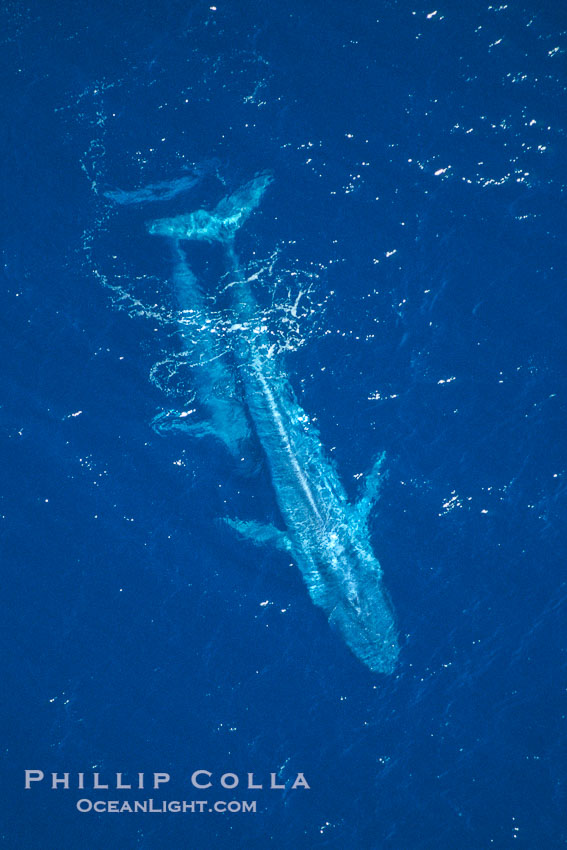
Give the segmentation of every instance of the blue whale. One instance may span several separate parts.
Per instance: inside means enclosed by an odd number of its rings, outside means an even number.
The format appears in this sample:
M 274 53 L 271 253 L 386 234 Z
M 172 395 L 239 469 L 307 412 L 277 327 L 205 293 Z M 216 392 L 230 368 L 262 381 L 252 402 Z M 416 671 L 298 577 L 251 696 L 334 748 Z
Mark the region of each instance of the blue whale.
M 272 178 L 269 174 L 260 174 L 209 211 L 201 209 L 187 214 L 155 220 L 148 225 L 149 233 L 167 238 L 171 243 L 175 260 L 174 279 L 181 310 L 204 309 L 205 303 L 200 286 L 188 265 L 182 243 L 197 240 L 221 245 L 231 280 L 232 309 L 243 330 L 233 354 L 238 358 L 240 389 L 215 352 L 205 351 L 203 360 L 211 364 L 204 381 L 203 400 L 210 413 L 210 424 L 195 426 L 196 434 L 213 433 L 223 441 L 234 455 L 240 442 L 248 436 L 251 423 L 264 452 L 285 530 L 251 520 L 225 519 L 236 533 L 252 540 L 256 545 L 273 545 L 291 555 L 301 572 L 312 601 L 322 609 L 352 651 L 372 672 L 393 673 L 400 653 L 392 606 L 383 585 L 382 570 L 369 541 L 368 517 L 378 495 L 383 457 L 379 456 L 365 482 L 359 500 L 351 504 L 333 464 L 326 458 L 319 435 L 299 404 L 280 359 L 256 322 L 260 311 L 252 287 L 241 269 L 235 245 L 237 233 L 259 204 Z M 169 418 L 165 426 L 182 427 L 186 424 Z

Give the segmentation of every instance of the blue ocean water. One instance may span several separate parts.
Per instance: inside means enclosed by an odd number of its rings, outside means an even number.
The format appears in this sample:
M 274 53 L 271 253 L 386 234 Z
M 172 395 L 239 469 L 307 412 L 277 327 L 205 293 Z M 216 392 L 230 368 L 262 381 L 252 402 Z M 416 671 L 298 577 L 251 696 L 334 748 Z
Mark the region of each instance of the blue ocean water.
M 395 850 L 563 847 L 567 838 L 565 787 L 565 429 L 566 297 L 564 289 L 565 9 L 558 3 L 376 4 L 229 2 L 171 3 L 4 3 L 2 10 L 3 351 L 1 419 L 4 701 L 2 840 L 12 848 L 391 848 Z M 261 451 L 241 471 L 219 442 L 156 434 L 150 423 L 164 410 L 199 404 L 190 362 L 181 355 L 168 251 L 146 234 L 148 219 L 208 207 L 266 168 L 274 184 L 238 239 L 246 269 L 261 276 L 266 314 L 280 325 L 289 378 L 353 500 L 376 454 L 385 450 L 388 476 L 371 519 L 371 538 L 396 614 L 401 646 L 398 668 L 391 676 L 373 674 L 356 659 L 311 600 L 289 558 L 238 539 L 217 520 L 226 514 L 275 520 L 278 511 Z M 121 793 L 51 790 L 45 782 L 24 791 L 24 769 L 93 774 L 170 772 L 170 786 L 150 795 L 160 799 L 204 799 L 188 781 L 197 768 L 265 780 L 275 771 L 286 791 L 211 790 L 209 799 L 258 799 L 257 813 L 79 814 L 77 799 L 117 799 Z M 195 186 L 150 205 L 114 203 L 126 192 L 197 174 Z M 210 288 L 219 280 L 214 255 L 194 250 L 194 262 Z M 310 791 L 289 788 L 297 772 L 306 773 Z

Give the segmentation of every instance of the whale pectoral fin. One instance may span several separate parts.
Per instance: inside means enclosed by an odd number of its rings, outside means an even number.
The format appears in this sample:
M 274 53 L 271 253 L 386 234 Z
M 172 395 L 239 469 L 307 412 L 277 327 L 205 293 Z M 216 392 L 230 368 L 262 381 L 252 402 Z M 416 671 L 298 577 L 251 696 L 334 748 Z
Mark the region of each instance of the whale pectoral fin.
M 209 423 L 205 422 L 197 422 L 187 421 L 187 416 L 182 413 L 178 413 L 171 411 L 164 411 L 152 419 L 151 425 L 154 431 L 161 435 L 177 431 L 181 431 L 197 438 L 201 438 L 207 436 L 213 436 L 218 437 L 218 435 Z
M 155 416 L 151 423 L 153 430 L 160 435 L 168 434 L 174 432 L 181 432 L 197 439 L 212 437 L 222 442 L 233 457 L 240 457 L 243 446 L 249 437 L 249 433 L 227 421 L 226 426 L 220 427 L 206 421 L 191 421 L 187 414 L 170 411 L 165 411 Z
M 360 497 L 354 506 L 354 511 L 358 522 L 363 523 L 367 523 L 370 512 L 374 506 L 379 496 L 379 492 L 387 473 L 383 472 L 382 468 L 386 455 L 382 451 L 377 457 L 370 471 L 364 478 L 363 488 Z
M 265 524 L 252 520 L 247 521 L 237 520 L 226 517 L 222 520 L 240 535 L 249 539 L 256 545 L 271 545 L 287 553 L 291 552 L 291 542 L 286 533 L 272 525 Z

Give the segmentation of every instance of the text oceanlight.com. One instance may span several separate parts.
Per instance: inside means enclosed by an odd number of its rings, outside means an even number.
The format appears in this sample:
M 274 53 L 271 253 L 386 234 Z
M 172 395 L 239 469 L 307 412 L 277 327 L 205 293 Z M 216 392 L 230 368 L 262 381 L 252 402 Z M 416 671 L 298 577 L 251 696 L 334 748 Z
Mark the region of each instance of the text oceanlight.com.
M 203 800 L 181 801 L 154 800 L 153 799 L 128 801 L 110 800 L 92 800 L 84 798 L 77 801 L 76 806 L 77 810 L 82 813 L 94 812 L 101 813 L 257 813 L 257 801 L 236 800 L 226 801 L 219 800 L 212 802 Z

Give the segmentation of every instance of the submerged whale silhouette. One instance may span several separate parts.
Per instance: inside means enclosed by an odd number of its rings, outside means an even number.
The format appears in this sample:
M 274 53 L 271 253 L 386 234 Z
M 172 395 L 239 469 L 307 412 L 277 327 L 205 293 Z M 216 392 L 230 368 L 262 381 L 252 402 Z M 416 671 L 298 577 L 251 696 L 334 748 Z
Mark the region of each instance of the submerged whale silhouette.
M 180 242 L 195 240 L 221 244 L 232 279 L 233 308 L 244 330 L 245 340 L 237 349 L 244 398 L 239 398 L 234 380 L 214 350 L 208 350 L 206 341 L 201 360 L 207 364 L 202 390 L 211 415 L 210 424 L 191 427 L 196 434 L 213 433 L 236 455 L 240 441 L 247 436 L 251 421 L 266 458 L 285 531 L 253 521 L 226 519 L 234 530 L 259 545 L 272 544 L 292 555 L 300 570 L 313 602 L 324 611 L 355 655 L 373 672 L 393 673 L 399 650 L 392 608 L 382 584 L 382 571 L 369 542 L 368 517 L 379 491 L 381 455 L 366 479 L 359 501 L 351 505 L 333 464 L 326 458 L 319 437 L 298 402 L 281 363 L 258 328 L 246 337 L 246 329 L 259 311 L 251 285 L 242 272 L 235 247 L 235 235 L 259 203 L 272 177 L 263 173 L 220 202 L 213 211 L 201 210 L 171 218 L 156 219 L 148 227 L 149 233 L 169 238 L 174 250 L 176 292 L 182 310 L 204 309 L 204 295 L 186 260 Z M 166 427 L 186 427 L 186 421 L 167 419 Z

